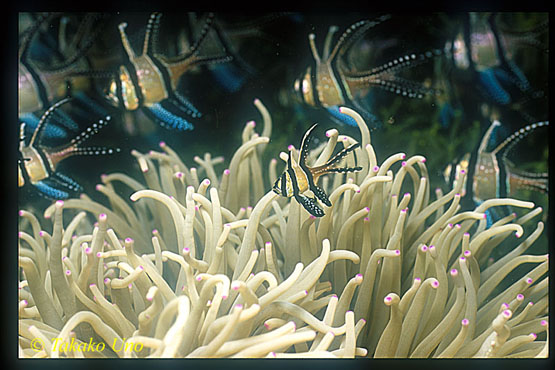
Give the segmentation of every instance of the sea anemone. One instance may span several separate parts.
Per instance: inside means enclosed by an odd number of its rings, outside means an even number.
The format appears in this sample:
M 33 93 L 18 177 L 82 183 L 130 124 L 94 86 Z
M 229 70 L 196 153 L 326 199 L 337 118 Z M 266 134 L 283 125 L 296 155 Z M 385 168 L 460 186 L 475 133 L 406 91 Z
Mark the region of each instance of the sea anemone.
M 327 142 L 310 152 L 308 163 L 325 164 L 338 143 L 346 147 L 357 141 L 362 145 L 355 155 L 361 172 L 324 177 L 320 185 L 329 195 L 332 207 L 323 207 L 326 215 L 316 219 L 292 198 L 283 198 L 268 189 L 277 177 L 279 160 L 273 159 L 263 167 L 262 155 L 271 135 L 271 117 L 260 101 L 254 100 L 265 123 L 261 135 L 256 134 L 254 121 L 246 124 L 242 136 L 243 142 L 219 177 L 215 168 L 224 159 L 207 154 L 193 158 L 199 167 L 188 167 L 166 143 L 160 143 L 161 152 L 134 153 L 144 177 L 144 183 L 122 173 L 105 174 L 97 188 L 110 206 L 86 196 L 54 203 L 44 211 L 44 221 L 29 211 L 20 210 L 19 255 L 19 357 L 356 357 L 547 357 L 548 256 L 524 254 L 544 230 L 542 221 L 523 241 L 496 262 L 491 259 L 492 251 L 525 236 L 524 226 L 543 211 L 532 203 L 511 199 L 490 199 L 471 211 L 460 211 L 461 180 L 446 195 L 436 189 L 434 200 L 430 199 L 430 183 L 424 157 L 397 153 L 378 165 L 367 126 L 359 114 L 345 107 L 339 111 L 355 119 L 361 132 L 360 141 L 328 129 Z M 488 227 L 484 213 L 488 208 L 505 205 L 532 210 L 519 218 L 513 213 Z M 43 228 L 52 219 L 51 235 Z M 298 153 L 292 146 L 289 156 Z

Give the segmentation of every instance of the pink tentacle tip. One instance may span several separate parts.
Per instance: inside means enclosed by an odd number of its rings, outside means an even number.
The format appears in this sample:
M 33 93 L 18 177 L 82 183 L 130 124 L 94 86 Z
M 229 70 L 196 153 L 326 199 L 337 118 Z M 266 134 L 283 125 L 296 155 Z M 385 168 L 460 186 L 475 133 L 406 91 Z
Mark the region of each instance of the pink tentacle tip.
M 183 172 L 176 172 L 175 174 L 176 178 L 180 179 L 183 178 L 184 175 Z
M 23 300 L 22 301 L 25 306 L 29 305 L 28 304 L 28 301 L 25 299 Z
M 250 121 L 247 123 L 253 127 L 256 127 L 256 123 L 253 119 L 253 121 Z
M 407 197 L 412 195 L 411 194 L 410 192 L 405 192 L 407 193 L 404 193 L 403 197 Z
M 461 321 L 462 326 L 468 326 L 469 324 L 469 320 L 465 318 Z
M 315 220 L 316 218 L 316 216 L 315 216 L 311 214 L 310 216 L 309 214 L 309 218 L 312 220 Z
M 374 166 L 373 168 L 373 172 L 378 172 L 379 170 L 379 166 Z
M 159 144 L 160 147 L 162 148 L 166 146 L 166 143 L 164 141 L 160 141 Z
M 454 268 L 453 269 L 452 268 L 450 272 L 451 276 L 453 276 L 454 277 L 458 275 L 458 270 Z
M 70 276 L 71 275 L 71 271 L 70 270 L 66 270 L 65 272 L 67 276 Z
M 515 237 L 517 238 L 519 238 L 523 235 L 517 232 L 515 232 Z
M 361 192 L 360 188 L 354 191 L 357 193 L 360 193 Z
M 438 288 L 440 284 L 439 285 L 439 281 L 436 280 L 432 282 L 432 287 L 434 288 Z
M 101 213 L 99 216 L 99 221 L 105 221 L 107 219 L 107 215 L 105 213 Z
M 97 191 L 101 191 L 103 187 L 103 185 L 101 184 L 97 184 L 95 187 L 95 188 Z
M 39 236 L 44 237 L 46 234 L 46 232 L 42 230 L 40 231 L 39 232 Z
M 365 212 L 370 212 L 370 207 L 366 207 L 364 208 Z
M 86 247 L 88 248 L 84 248 L 86 249 L 84 250 L 86 254 L 90 254 L 92 252 L 92 248 L 90 247 Z
M 471 235 L 467 232 L 466 231 L 463 235 L 463 236 L 468 237 Z
M 414 282 L 421 282 L 421 278 L 416 278 L 415 277 Z
M 269 327 L 268 323 L 264 323 L 264 327 L 268 330 L 270 330 L 270 325 Z
M 548 321 L 547 320 L 543 320 L 540 322 L 541 326 L 547 326 L 548 325 Z
M 527 304 L 530 306 L 533 306 L 534 304 L 535 303 L 531 301 Z
M 466 260 L 467 259 L 463 256 L 461 256 L 460 259 L 461 262 L 465 262 Z
M 24 211 L 23 210 L 19 210 L 18 214 L 20 215 L 18 216 L 23 216 L 24 215 Z
M 364 217 L 363 221 L 367 222 L 370 221 L 369 217 Z
M 392 297 L 388 296 L 387 295 L 384 299 L 384 302 L 387 304 L 391 302 L 392 301 Z
M 107 277 L 103 280 L 105 284 L 109 284 L 111 281 L 111 279 Z
M 461 227 L 461 225 L 459 224 L 455 224 L 455 228 L 460 229 Z
M 453 224 L 451 223 L 450 223 L 446 226 L 451 229 L 452 227 L 453 229 Z
M 202 277 L 201 276 L 197 276 L 196 279 L 196 280 L 200 282 L 201 280 L 202 282 Z
M 403 214 L 406 213 L 408 209 L 406 208 L 404 210 L 403 208 L 400 212 Z
M 153 229 L 152 232 L 152 234 L 157 234 L 158 232 L 158 230 L 157 229 Z
M 235 308 L 240 309 L 244 308 L 243 307 L 243 305 L 241 304 L 237 304 L 236 303 Z
M 401 155 L 401 159 L 404 160 L 406 158 L 406 154 L 402 153 Z
M 537 334 L 533 333 L 530 333 L 529 335 L 532 340 L 536 340 L 537 338 Z
M 55 202 L 57 208 L 59 208 L 63 207 L 64 203 L 64 201 L 62 200 L 58 200 L 57 202 L 56 200 L 56 204 Z
M 339 107 L 338 109 L 340 113 L 345 113 L 344 107 Z
M 421 161 L 421 163 L 424 163 L 428 160 L 426 158 L 422 158 Z
M 269 241 L 265 243 L 265 246 L 268 247 L 270 246 L 271 248 L 272 243 Z
M 226 300 L 228 297 L 227 295 L 222 295 L 222 300 Z
M 21 238 L 23 234 L 23 232 L 18 232 L 18 238 Z
M 425 245 L 421 245 L 423 246 L 420 248 L 422 252 L 426 252 L 428 249 L 429 248 Z
M 102 254 L 102 252 L 97 252 L 96 255 L 98 258 L 101 258 Z
M 289 146 L 288 144 L 288 150 L 291 151 L 295 148 L 294 147 L 291 143 Z
M 395 252 L 395 255 L 399 256 L 401 254 L 400 250 L 396 249 L 398 250 L 393 251 Z
M 404 160 L 401 164 L 403 167 L 407 165 L 407 162 L 405 161 Z
M 517 294 L 516 298 L 518 301 L 522 301 L 524 299 L 524 295 L 522 294 Z
M 199 206 L 195 205 L 194 209 L 196 210 L 194 211 L 199 211 L 200 207 L 199 209 Z
M 184 248 L 183 249 L 183 253 L 189 253 L 190 249 L 186 247 Z
M 505 318 L 510 319 L 512 316 L 512 311 L 508 309 L 506 310 L 504 310 L 503 313 L 502 313 Z
M 210 183 L 211 183 L 209 179 L 205 179 L 204 182 L 206 185 L 210 185 Z
M 89 287 L 92 287 L 97 285 L 95 283 L 91 283 L 90 285 L 89 283 Z
M 139 268 L 139 270 L 143 271 L 144 269 L 145 268 L 141 265 L 137 267 Z
M 362 279 L 363 277 L 363 275 L 359 273 L 354 277 Z
M 527 284 L 532 284 L 533 283 L 533 279 L 529 277 L 525 280 Z
M 467 256 L 467 258 L 471 256 L 471 251 L 469 250 L 465 250 L 467 251 L 463 251 L 465 252 L 463 253 L 466 258 Z

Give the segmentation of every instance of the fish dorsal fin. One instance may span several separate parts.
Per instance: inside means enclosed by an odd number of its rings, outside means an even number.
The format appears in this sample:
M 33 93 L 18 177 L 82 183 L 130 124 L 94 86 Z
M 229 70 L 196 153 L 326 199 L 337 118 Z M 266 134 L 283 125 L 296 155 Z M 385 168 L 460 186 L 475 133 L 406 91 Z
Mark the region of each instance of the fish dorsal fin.
M 310 137 L 312 132 L 317 125 L 317 123 L 316 123 L 308 129 L 305 133 L 301 142 L 298 162 L 301 167 L 306 171 L 305 166 L 306 168 L 306 159 L 308 155 L 308 148 L 310 141 Z
M 34 131 L 28 146 L 31 147 L 36 142 L 40 141 L 40 136 L 44 128 L 47 123 L 47 121 L 54 111 L 62 105 L 70 101 L 71 100 L 70 96 L 59 101 L 47 109 L 40 119 L 38 124 Z

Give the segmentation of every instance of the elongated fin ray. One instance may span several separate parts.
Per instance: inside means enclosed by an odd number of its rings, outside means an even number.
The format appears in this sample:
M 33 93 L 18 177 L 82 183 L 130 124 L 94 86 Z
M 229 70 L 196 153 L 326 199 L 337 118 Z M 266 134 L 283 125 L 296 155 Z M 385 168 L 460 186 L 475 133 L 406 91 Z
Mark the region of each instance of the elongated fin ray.
M 46 111 L 41 117 L 37 126 L 33 134 L 29 143 L 29 146 L 32 146 L 35 142 L 39 142 L 41 133 L 47 123 L 46 122 L 56 109 L 57 109 L 62 105 L 70 101 L 72 98 L 65 98 L 50 106 Z

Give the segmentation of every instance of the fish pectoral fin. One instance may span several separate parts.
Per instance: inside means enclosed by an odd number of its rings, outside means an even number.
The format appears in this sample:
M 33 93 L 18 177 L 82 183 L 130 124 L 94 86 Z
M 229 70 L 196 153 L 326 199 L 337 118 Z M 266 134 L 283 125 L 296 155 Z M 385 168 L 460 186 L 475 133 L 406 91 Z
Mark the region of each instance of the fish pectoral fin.
M 312 215 L 316 217 L 321 217 L 325 214 L 322 209 L 318 207 L 317 203 L 315 198 L 310 198 L 300 194 L 296 195 L 295 194 L 295 199 Z

